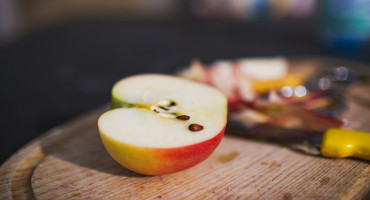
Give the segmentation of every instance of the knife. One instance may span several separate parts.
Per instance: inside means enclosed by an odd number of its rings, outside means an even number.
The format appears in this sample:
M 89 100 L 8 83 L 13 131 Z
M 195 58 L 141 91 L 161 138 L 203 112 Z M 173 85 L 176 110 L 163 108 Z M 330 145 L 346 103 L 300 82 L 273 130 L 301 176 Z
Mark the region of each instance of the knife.
M 321 155 L 325 157 L 332 157 L 339 158 L 352 157 L 370 160 L 370 133 L 356 131 L 352 130 L 333 128 L 327 130 L 323 132 L 312 130 L 289 129 L 270 125 L 257 125 L 251 128 L 237 122 L 230 122 L 231 126 L 228 127 L 230 131 L 240 135 L 247 135 L 255 137 L 259 139 L 267 139 L 280 142 L 295 150 L 314 155 Z

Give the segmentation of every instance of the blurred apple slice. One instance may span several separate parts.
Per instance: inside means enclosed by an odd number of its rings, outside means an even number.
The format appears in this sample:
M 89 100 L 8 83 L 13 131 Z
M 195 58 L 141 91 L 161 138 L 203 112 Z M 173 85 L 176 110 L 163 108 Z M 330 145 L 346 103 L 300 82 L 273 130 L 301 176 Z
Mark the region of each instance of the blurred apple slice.
M 221 141 L 227 121 L 227 98 L 219 91 L 209 86 L 177 77 L 152 74 L 154 75 L 139 75 L 123 79 L 114 85 L 112 92 L 114 109 L 103 114 L 98 121 L 98 126 L 101 138 L 106 149 L 114 159 L 127 168 L 138 173 L 150 175 L 168 174 L 189 168 L 208 158 Z
M 219 61 L 214 64 L 213 67 L 207 68 L 210 78 L 209 84 L 214 87 L 221 91 L 222 93 L 226 95 L 228 99 L 229 105 L 234 105 L 240 103 L 239 95 L 238 90 L 239 90 L 238 85 L 238 80 L 236 77 L 237 68 L 234 67 L 234 63 L 230 62 L 223 61 Z
M 262 81 L 276 80 L 284 77 L 288 72 L 288 66 L 287 60 L 283 58 L 278 57 L 276 58 L 256 58 L 240 59 L 238 62 L 241 71 L 249 78 L 253 80 Z

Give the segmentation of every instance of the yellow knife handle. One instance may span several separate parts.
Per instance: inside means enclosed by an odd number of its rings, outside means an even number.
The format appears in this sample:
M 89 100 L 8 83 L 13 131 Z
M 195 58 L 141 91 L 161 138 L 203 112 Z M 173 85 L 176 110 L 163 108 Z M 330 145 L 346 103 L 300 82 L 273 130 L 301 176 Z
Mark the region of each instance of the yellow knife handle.
M 341 129 L 337 129 L 333 128 L 326 131 L 323 137 L 321 147 L 321 152 L 323 156 L 340 158 L 347 157 L 353 157 L 365 159 L 370 160 L 370 133 L 361 132 L 350 130 Z

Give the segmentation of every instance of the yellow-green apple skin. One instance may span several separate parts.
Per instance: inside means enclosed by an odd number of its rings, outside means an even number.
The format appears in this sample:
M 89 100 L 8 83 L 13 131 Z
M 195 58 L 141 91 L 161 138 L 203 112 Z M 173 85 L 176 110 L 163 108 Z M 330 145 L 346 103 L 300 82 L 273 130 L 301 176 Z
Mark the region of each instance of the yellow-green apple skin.
M 98 120 L 98 127 L 101 139 L 108 153 L 119 163 L 128 169 L 141 174 L 150 175 L 159 175 L 172 173 L 187 169 L 196 165 L 208 158 L 220 143 L 224 134 L 227 121 L 227 99 L 222 93 L 211 87 L 198 83 L 172 76 L 153 74 L 145 74 L 125 78 L 116 83 L 112 90 L 112 110 L 105 112 Z M 167 114 L 172 112 L 189 116 L 190 120 L 180 120 Z M 198 131 L 193 131 L 188 128 L 191 123 L 201 124 L 205 129 Z M 163 100 L 176 102 L 175 106 L 169 106 L 164 110 L 160 110 Z

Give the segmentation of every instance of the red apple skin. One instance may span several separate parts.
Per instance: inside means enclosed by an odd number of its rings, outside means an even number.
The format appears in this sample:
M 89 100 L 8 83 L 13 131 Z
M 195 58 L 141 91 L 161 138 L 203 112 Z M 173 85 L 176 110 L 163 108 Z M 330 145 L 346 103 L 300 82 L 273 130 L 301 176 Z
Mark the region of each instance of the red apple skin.
M 186 146 L 171 148 L 151 148 L 134 146 L 117 141 L 112 139 L 99 130 L 101 138 L 105 147 L 108 152 L 115 160 L 128 169 L 141 174 L 150 175 L 159 175 L 173 173 L 187 169 L 196 165 L 208 158 L 220 143 L 224 134 L 226 123 L 224 128 L 214 137 L 202 142 Z M 195 132 L 190 134 L 196 134 Z

